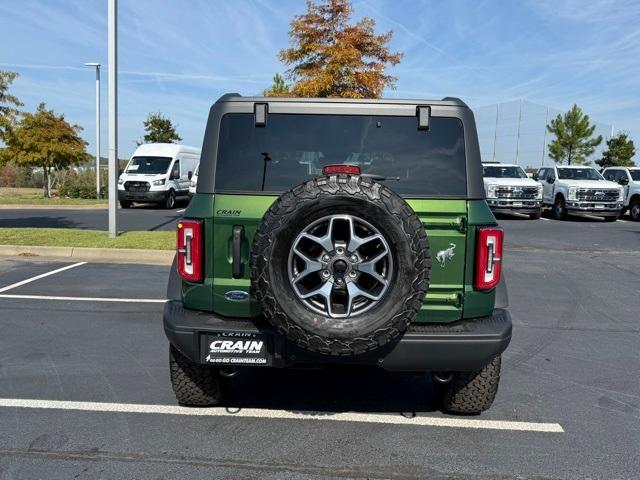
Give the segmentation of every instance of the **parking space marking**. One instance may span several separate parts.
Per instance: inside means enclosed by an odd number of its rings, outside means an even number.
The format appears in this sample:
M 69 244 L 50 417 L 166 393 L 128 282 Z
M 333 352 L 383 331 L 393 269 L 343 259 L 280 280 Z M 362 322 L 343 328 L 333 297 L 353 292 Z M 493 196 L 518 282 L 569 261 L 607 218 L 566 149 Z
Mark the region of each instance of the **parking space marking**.
M 4 292 L 32 282 L 73 268 L 86 264 L 88 262 L 80 262 L 70 265 L 39 275 L 21 281 L 4 287 L 0 289 L 0 293 Z
M 122 298 L 96 297 L 81 297 L 59 296 L 33 295 L 5 294 L 0 294 L 0 298 L 15 299 L 53 300 L 72 301 L 110 302 L 133 303 L 165 303 L 169 300 L 163 299 L 144 299 Z
M 617 220 L 618 222 L 627 223 L 627 221 L 619 219 Z
M 486 420 L 463 418 L 409 416 L 385 414 L 345 413 L 329 413 L 325 415 L 312 415 L 294 411 L 248 408 L 239 409 L 222 407 L 202 408 L 192 408 L 169 405 L 136 404 L 25 399 L 0 398 L 0 407 L 13 408 L 82 411 L 105 413 L 157 414 L 218 417 L 237 417 L 248 418 L 326 421 L 340 421 L 344 422 L 441 427 L 553 433 L 563 433 L 564 429 L 557 423 L 548 423 L 513 421 Z
M 175 213 L 181 213 L 185 212 L 186 209 L 179 209 L 181 210 L 176 210 Z

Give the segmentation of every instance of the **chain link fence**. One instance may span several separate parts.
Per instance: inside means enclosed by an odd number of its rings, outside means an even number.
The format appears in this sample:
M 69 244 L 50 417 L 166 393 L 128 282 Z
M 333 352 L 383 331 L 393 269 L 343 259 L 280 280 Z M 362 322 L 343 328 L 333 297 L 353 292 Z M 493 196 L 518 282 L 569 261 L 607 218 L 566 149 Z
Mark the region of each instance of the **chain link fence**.
M 536 169 L 543 165 L 553 164 L 553 160 L 548 157 L 548 145 L 554 136 L 546 131 L 546 125 L 559 114 L 563 115 L 565 112 L 554 108 L 522 100 L 517 100 L 473 109 L 476 118 L 482 161 L 493 161 L 505 163 L 516 163 L 525 168 Z M 590 118 L 592 124 L 597 125 L 593 136 L 602 135 L 603 140 L 589 159 L 591 163 L 600 158 L 608 140 L 613 132 L 613 126 L 608 124 L 596 122 Z

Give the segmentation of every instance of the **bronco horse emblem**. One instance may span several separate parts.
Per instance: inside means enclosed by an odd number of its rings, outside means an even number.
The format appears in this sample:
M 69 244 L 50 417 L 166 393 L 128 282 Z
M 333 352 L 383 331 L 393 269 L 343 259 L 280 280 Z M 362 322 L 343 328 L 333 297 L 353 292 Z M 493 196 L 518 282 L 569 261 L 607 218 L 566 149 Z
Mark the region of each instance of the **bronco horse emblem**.
M 436 259 L 440 264 L 441 267 L 445 267 L 445 264 L 446 260 L 451 260 L 454 256 L 454 251 L 456 247 L 456 245 L 452 243 L 451 242 L 449 248 L 439 251 L 436 255 Z

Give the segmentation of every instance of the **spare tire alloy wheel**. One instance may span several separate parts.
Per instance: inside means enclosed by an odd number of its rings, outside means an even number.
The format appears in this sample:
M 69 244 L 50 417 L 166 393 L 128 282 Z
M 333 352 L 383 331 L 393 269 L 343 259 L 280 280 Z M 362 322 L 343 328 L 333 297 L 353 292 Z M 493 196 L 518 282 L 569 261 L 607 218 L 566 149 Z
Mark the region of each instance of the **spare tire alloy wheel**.
M 380 232 L 374 226 L 362 219 L 351 215 L 331 215 L 315 221 L 305 228 L 294 241 L 288 262 L 289 279 L 294 290 L 301 302 L 313 311 L 334 318 L 345 318 L 365 312 L 376 305 L 384 295 L 388 287 L 393 271 L 393 262 L 388 243 Z M 348 239 L 340 235 L 344 231 L 349 232 Z
M 268 210 L 257 229 L 252 250 L 251 267 L 255 295 L 267 320 L 290 341 L 307 350 L 334 355 L 353 355 L 373 350 L 391 342 L 403 334 L 420 309 L 428 287 L 430 267 L 429 245 L 424 227 L 414 211 L 399 195 L 371 178 L 341 174 L 315 178 L 281 195 Z

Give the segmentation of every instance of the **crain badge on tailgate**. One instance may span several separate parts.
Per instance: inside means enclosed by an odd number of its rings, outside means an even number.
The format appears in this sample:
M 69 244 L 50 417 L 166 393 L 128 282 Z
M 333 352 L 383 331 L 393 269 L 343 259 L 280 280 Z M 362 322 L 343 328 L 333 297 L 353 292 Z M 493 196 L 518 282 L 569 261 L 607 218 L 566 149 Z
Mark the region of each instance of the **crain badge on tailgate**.
M 224 296 L 226 300 L 239 302 L 243 301 L 247 301 L 249 298 L 249 293 L 244 291 L 234 290 L 230 291 L 227 291 L 224 295 Z

